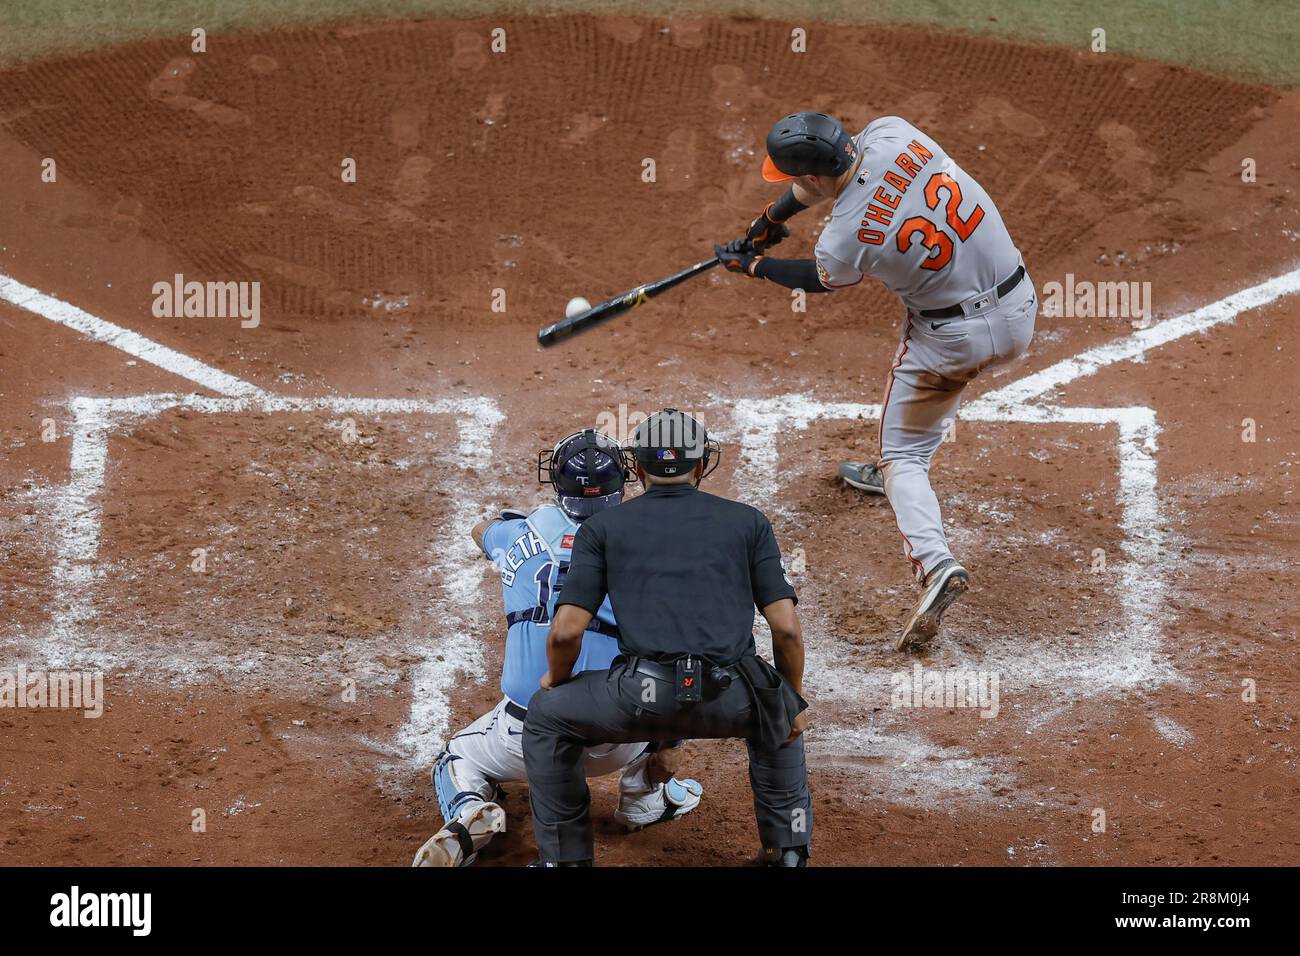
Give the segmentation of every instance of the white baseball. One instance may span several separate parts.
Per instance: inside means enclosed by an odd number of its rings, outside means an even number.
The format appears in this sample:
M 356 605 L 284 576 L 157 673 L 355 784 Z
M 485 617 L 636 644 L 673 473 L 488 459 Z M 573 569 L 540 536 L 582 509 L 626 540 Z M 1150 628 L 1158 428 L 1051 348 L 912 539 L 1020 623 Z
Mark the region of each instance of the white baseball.
M 591 309 L 591 305 L 587 299 L 582 297 L 573 297 L 567 304 L 565 310 L 565 316 L 568 318 Z

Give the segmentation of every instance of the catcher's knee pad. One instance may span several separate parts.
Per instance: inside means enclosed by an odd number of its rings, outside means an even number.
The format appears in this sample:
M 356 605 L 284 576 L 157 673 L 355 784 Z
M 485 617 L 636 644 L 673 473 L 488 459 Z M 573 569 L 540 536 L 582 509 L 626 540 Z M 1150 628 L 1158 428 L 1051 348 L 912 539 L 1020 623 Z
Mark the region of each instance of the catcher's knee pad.
M 476 805 L 482 804 L 496 797 L 496 787 L 480 778 L 472 781 L 464 779 L 465 775 L 458 772 L 457 763 L 465 759 L 449 752 L 443 752 L 435 763 L 432 774 L 435 791 L 441 813 L 445 822 L 452 823 Z

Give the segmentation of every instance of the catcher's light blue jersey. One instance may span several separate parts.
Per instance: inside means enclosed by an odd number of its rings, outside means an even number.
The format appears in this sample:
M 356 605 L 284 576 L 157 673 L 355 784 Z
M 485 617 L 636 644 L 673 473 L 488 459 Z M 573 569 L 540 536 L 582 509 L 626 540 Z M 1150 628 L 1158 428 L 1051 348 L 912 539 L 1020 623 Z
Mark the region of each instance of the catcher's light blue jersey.
M 569 564 L 573 540 L 579 525 L 555 505 L 543 505 L 526 518 L 504 517 L 487 526 L 482 547 L 500 573 L 506 617 L 513 622 L 508 629 L 501 682 L 502 692 L 515 703 L 526 708 L 548 668 L 546 646 L 549 625 Z M 588 630 L 573 672 L 607 669 L 619 651 L 615 638 Z M 607 595 L 596 617 L 611 628 L 615 622 Z

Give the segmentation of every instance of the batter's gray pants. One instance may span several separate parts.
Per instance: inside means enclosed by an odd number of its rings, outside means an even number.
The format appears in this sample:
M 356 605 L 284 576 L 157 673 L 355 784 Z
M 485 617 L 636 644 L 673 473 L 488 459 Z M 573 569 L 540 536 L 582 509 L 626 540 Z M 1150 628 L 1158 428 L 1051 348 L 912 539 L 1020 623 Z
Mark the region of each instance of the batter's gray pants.
M 1028 275 L 987 314 L 948 320 L 929 320 L 909 311 L 885 389 L 880 425 L 880 460 L 886 493 L 904 540 L 903 550 L 918 580 L 951 555 L 943 528 L 939 504 L 928 477 L 932 457 L 949 430 L 954 428 L 962 389 L 981 371 L 1015 359 L 1026 351 L 1033 334 L 1038 298 Z
M 749 690 L 739 679 L 712 698 L 693 703 L 676 703 L 672 684 L 630 672 L 618 659 L 608 672 L 586 671 L 555 689 L 538 691 L 531 699 L 524 725 L 523 747 L 537 847 L 541 862 L 577 862 L 594 859 L 589 790 L 582 768 L 583 749 L 596 743 L 749 737 L 754 731 Z M 762 750 L 749 742 L 749 773 L 759 836 L 763 848 L 811 847 L 812 811 L 803 741 L 800 737 L 776 750 Z

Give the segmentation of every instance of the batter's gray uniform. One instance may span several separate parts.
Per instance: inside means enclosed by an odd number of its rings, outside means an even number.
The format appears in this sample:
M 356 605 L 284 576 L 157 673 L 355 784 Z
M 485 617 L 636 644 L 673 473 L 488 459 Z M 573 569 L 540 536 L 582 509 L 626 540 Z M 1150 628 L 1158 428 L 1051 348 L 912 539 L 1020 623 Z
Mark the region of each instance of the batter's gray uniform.
M 898 116 L 876 119 L 854 139 L 862 157 L 857 175 L 838 197 L 814 251 L 821 284 L 832 289 L 854 285 L 865 276 L 878 280 L 900 297 L 908 311 L 882 399 L 879 454 L 886 492 L 904 541 L 904 552 L 919 579 L 951 555 L 943 529 L 939 505 L 928 478 L 932 456 L 955 419 L 963 387 L 982 370 L 1021 356 L 1031 340 L 1037 311 L 1037 296 L 998 210 L 983 188 L 951 159 L 934 140 Z M 921 313 L 958 306 L 961 311 L 956 317 L 928 318 Z M 1008 283 L 1019 273 L 1023 278 L 999 297 L 997 286 Z

